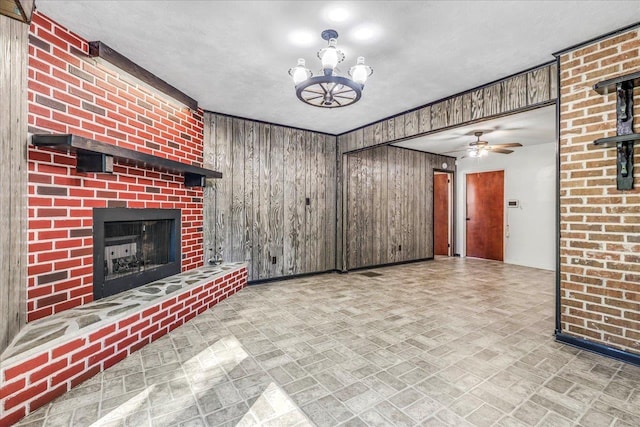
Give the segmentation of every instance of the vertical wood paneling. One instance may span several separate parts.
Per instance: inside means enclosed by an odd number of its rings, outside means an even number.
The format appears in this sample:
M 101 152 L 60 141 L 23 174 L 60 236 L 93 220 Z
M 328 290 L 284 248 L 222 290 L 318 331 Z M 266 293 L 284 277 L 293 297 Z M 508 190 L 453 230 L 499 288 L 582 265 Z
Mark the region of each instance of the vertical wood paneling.
M 382 167 L 384 162 L 382 157 L 386 150 L 375 149 L 371 150 L 372 160 L 372 182 L 376 184 L 372 190 L 372 199 L 373 207 L 372 212 L 373 216 L 372 237 L 372 257 L 371 264 L 376 265 L 383 264 L 383 257 L 382 257 L 384 245 L 382 237 L 383 232 L 382 223 L 382 213 L 384 209 L 380 208 L 383 206 L 382 200 L 382 188 L 383 182 Z
M 431 106 L 426 106 L 419 110 L 420 121 L 419 122 L 419 132 L 422 133 L 430 131 L 432 129 L 431 124 Z
M 230 220 L 232 197 L 231 193 L 233 172 L 231 168 L 232 162 L 232 126 L 231 119 L 227 117 L 218 115 L 216 118 L 216 156 L 214 168 L 222 173 L 228 179 L 220 179 L 215 181 L 216 198 L 215 245 L 215 251 L 222 252 L 223 259 L 229 261 L 231 245 L 231 224 Z
M 542 67 L 527 73 L 527 102 L 531 105 L 546 101 L 550 98 L 549 93 L 550 86 L 549 73 L 549 67 Z
M 374 238 L 372 230 L 373 222 L 373 195 L 375 188 L 373 181 L 372 168 L 372 154 L 373 150 L 366 150 L 362 152 L 362 194 L 366 194 L 370 196 L 361 200 L 362 214 L 361 224 L 362 230 L 361 265 L 372 265 L 373 241 Z
M 476 120 L 481 118 L 485 116 L 484 107 L 484 90 L 480 89 L 471 92 L 471 115 L 470 120 Z
M 366 127 L 363 130 L 363 147 L 367 147 L 375 145 L 374 134 L 374 127 L 375 126 L 371 125 Z
M 387 125 L 387 141 L 392 141 L 396 139 L 395 125 L 395 121 L 394 119 L 390 119 L 386 121 Z
M 415 255 L 412 243 L 413 241 L 412 237 L 414 230 L 413 216 L 415 199 L 414 195 L 417 190 L 413 183 L 413 158 L 419 154 L 408 150 L 403 150 L 403 178 L 404 178 L 402 190 L 403 198 L 401 202 L 403 207 L 403 231 L 404 231 L 402 252 L 403 260 L 413 259 Z
M 27 168 L 25 150 L 27 135 L 27 65 L 28 43 L 27 35 L 28 25 L 0 15 L 0 177 L 2 184 L 0 188 L 0 223 L 3 231 L 0 235 L 0 353 L 4 350 L 26 322 L 26 307 L 24 303 L 26 299 L 26 222 L 27 214 L 25 193 L 27 195 L 26 174 Z
M 283 251 L 282 255 L 283 259 L 283 275 L 287 276 L 295 274 L 296 249 L 298 242 L 298 235 L 299 227 L 296 226 L 298 222 L 295 201 L 295 193 L 296 189 L 295 182 L 295 131 L 291 129 L 285 129 L 283 139 L 283 160 L 284 164 L 283 177 L 283 206 L 284 210 L 283 215 L 284 219 L 283 228 Z
M 258 265 L 259 271 L 258 279 L 263 279 L 271 277 L 271 249 L 273 235 L 269 220 L 271 200 L 270 193 L 271 169 L 270 159 L 271 155 L 271 125 L 260 123 L 259 130 L 260 173 L 258 185 L 260 186 L 259 207 L 260 252 L 260 256 Z
M 351 132 L 348 136 L 348 151 L 354 150 L 358 148 L 358 144 L 357 137 L 359 131 L 355 131 Z
M 387 187 L 388 193 L 387 206 L 388 233 L 387 244 L 387 259 L 388 263 L 396 262 L 396 255 L 399 242 L 400 228 L 401 225 L 399 213 L 396 203 L 396 197 L 398 190 L 398 174 L 399 170 L 397 156 L 401 150 L 395 150 L 390 147 L 386 147 L 385 153 L 388 170 L 388 180 Z
M 232 155 L 231 159 L 233 167 L 231 169 L 231 205 L 230 220 L 231 240 L 228 246 L 231 252 L 227 255 L 227 260 L 232 261 L 244 261 L 245 257 L 245 194 L 244 186 L 245 182 L 244 175 L 244 163 L 245 155 L 244 151 L 245 143 L 245 124 L 243 120 L 232 120 Z
M 415 234 L 416 241 L 417 255 L 420 258 L 427 258 L 427 244 L 426 240 L 428 233 L 427 229 L 430 223 L 425 216 L 420 215 L 420 211 L 427 209 L 427 204 L 432 204 L 434 201 L 428 201 L 429 190 L 427 187 L 426 191 L 417 192 L 417 203 L 415 215 L 418 226 L 418 230 Z M 425 156 L 421 156 L 417 159 L 418 163 L 418 171 L 419 177 L 418 182 L 427 182 L 429 181 L 427 173 L 428 160 Z
M 254 145 L 253 154 L 254 154 L 252 174 L 253 203 L 252 222 L 252 274 L 249 280 L 256 280 L 260 278 L 260 262 L 262 254 L 262 227 L 260 211 L 261 200 L 260 195 L 264 188 L 264 184 L 261 180 L 261 162 L 262 150 L 260 149 L 261 139 L 261 123 L 254 123 L 254 136 L 253 141 Z
M 205 264 L 215 256 L 215 233 L 216 211 L 215 207 L 216 189 L 216 180 L 209 178 L 203 191 L 203 231 Z M 207 168 L 214 169 L 216 162 L 216 134 L 215 127 L 216 119 L 214 115 L 206 114 L 204 117 L 203 139 L 204 143 L 203 148 L 203 165 Z
M 447 127 L 515 111 L 524 107 L 553 100 L 556 96 L 557 84 L 556 63 L 516 75 L 482 88 L 457 95 L 443 101 L 424 106 L 418 110 L 406 113 L 371 124 L 364 129 L 360 129 L 341 135 L 337 142 L 337 159 L 336 195 L 337 212 L 336 249 L 339 268 L 343 268 L 349 263 L 353 264 L 345 250 L 349 244 L 354 244 L 345 233 L 350 219 L 345 213 L 348 209 L 350 194 L 342 194 L 349 184 L 345 175 L 353 166 L 354 161 L 349 162 L 342 160 L 342 154 L 360 148 L 389 143 L 408 136 L 418 135 Z M 398 194 L 393 186 L 397 182 L 392 178 L 400 167 L 395 161 L 395 154 L 390 153 L 387 159 L 394 159 L 386 163 L 387 183 L 387 194 L 390 199 Z M 399 255 L 395 249 L 399 243 L 395 241 L 387 240 L 386 244 L 389 249 L 387 261 L 392 263 Z M 394 221 L 399 214 L 389 203 L 385 212 L 388 223 L 397 225 Z M 425 163 L 427 170 L 435 165 L 439 167 L 443 160 L 452 162 L 451 158 L 441 157 L 436 164 L 429 160 Z M 416 199 L 417 203 L 432 208 L 432 201 L 428 196 L 425 200 Z M 427 257 L 432 256 L 432 245 L 424 249 L 420 243 L 418 252 L 429 249 Z M 373 128 L 373 137 L 369 138 L 371 128 Z M 543 81 L 547 76 L 549 80 L 547 85 Z M 395 233 L 390 239 L 399 239 Z M 432 229 L 428 227 L 427 232 L 432 234 Z M 431 179 L 428 172 L 425 179 Z M 361 137 L 366 131 L 367 137 Z
M 527 74 L 522 74 L 502 82 L 502 103 L 501 112 L 515 110 L 523 107 L 527 105 Z
M 344 220 L 343 184 L 344 174 L 343 169 L 345 165 L 343 158 L 344 135 L 337 138 L 336 144 L 335 163 L 336 167 L 335 186 L 336 197 L 335 204 L 335 210 L 334 214 L 336 219 L 335 240 L 335 269 L 342 271 L 345 264 L 343 258 L 345 241 L 343 238 L 343 232 L 342 228 Z
M 442 102 L 431 106 L 431 119 L 432 129 L 438 129 L 446 126 L 448 122 L 448 115 L 449 111 L 447 102 Z
M 469 92 L 462 95 L 462 122 L 467 122 L 471 120 L 471 104 L 472 106 L 471 97 L 471 92 Z
M 245 191 L 244 197 L 245 217 L 244 244 L 244 260 L 248 265 L 248 277 L 253 277 L 253 267 L 254 235 L 255 227 L 254 204 L 254 177 L 256 157 L 257 129 L 257 123 L 245 120 L 245 139 L 244 143 L 245 149 L 244 171 Z
M 341 155 L 338 154 L 340 160 L 339 175 L 338 179 L 339 185 L 336 190 L 341 191 L 339 195 L 340 205 L 337 212 L 338 220 L 338 238 L 337 245 L 339 249 L 340 263 L 339 267 L 340 271 L 346 271 L 348 264 L 348 253 L 349 237 L 346 233 L 346 227 L 349 222 L 350 212 L 348 209 L 348 197 L 349 193 L 348 188 L 349 180 L 349 156 L 345 154 Z
M 348 215 L 344 231 L 347 242 L 347 268 L 351 269 L 403 261 L 428 258 L 433 256 L 433 246 L 432 229 L 433 225 L 432 206 L 433 168 L 443 157 L 389 146 L 382 146 L 347 155 L 345 171 L 347 177 L 345 201 Z
M 405 137 L 413 136 L 417 134 L 419 130 L 419 110 L 418 110 L 407 113 L 405 116 Z
M 317 251 L 318 255 L 317 260 L 316 271 L 321 271 L 325 270 L 326 260 L 327 255 L 325 250 L 326 236 L 326 185 L 317 185 L 316 210 L 317 214 L 316 218 L 317 224 Z M 317 134 L 317 154 L 316 158 L 317 170 L 317 182 L 322 183 L 326 182 L 326 149 L 325 136 Z
M 549 68 L 549 98 L 554 100 L 557 96 L 558 90 L 558 67 L 557 63 L 553 63 Z
M 303 261 L 304 263 L 303 271 L 312 271 L 315 260 L 315 252 L 311 242 L 313 225 L 310 213 L 312 208 L 316 206 L 311 206 L 312 200 L 310 193 L 312 184 L 310 180 L 312 159 L 315 155 L 312 145 L 312 143 L 309 132 L 305 132 L 304 144 L 305 156 L 304 171 L 305 171 L 303 180 L 305 184 L 304 192 L 305 202 L 304 208 L 305 228 L 305 237 L 304 242 L 306 255 Z
M 483 117 L 486 117 L 502 113 L 502 83 L 497 83 L 486 87 L 483 90 L 483 95 L 484 111 Z
M 459 124 L 463 122 L 463 96 L 459 96 L 451 99 L 450 102 L 450 116 L 448 126 Z
M 324 270 L 331 270 L 336 269 L 336 227 L 337 223 L 336 218 L 336 203 L 337 199 L 336 188 L 336 173 L 337 169 L 336 154 L 336 149 L 337 145 L 334 137 L 325 135 L 325 145 L 326 149 L 325 162 L 326 180 L 324 181 L 330 185 L 325 185 L 325 209 L 326 215 L 325 220 L 326 228 L 325 251 L 326 254 Z
M 376 145 L 380 144 L 380 143 L 384 142 L 383 137 L 383 127 L 384 129 L 383 123 L 385 122 L 378 122 L 373 125 L 373 144 Z
M 359 149 L 365 147 L 364 134 L 364 129 L 359 129 L 355 131 L 354 132 L 355 144 L 355 148 Z
M 262 255 L 262 249 L 261 230 L 262 224 L 260 220 L 260 193 L 264 191 L 266 186 L 260 180 L 260 165 L 262 154 L 260 147 L 260 142 L 261 123 L 253 123 L 253 169 L 251 175 L 253 194 L 253 210 L 251 214 L 253 218 L 251 233 L 251 259 L 252 271 L 251 280 L 257 280 L 260 276 L 260 259 Z
M 276 263 L 270 263 L 270 268 L 269 277 L 279 277 L 283 275 L 283 264 L 284 216 L 284 191 L 283 187 L 284 183 L 284 127 L 274 126 L 271 129 L 272 134 L 270 140 L 270 196 L 269 219 L 269 232 L 271 237 L 270 248 L 270 256 L 275 257 Z
M 394 118 L 395 132 L 395 138 L 398 139 L 405 137 L 405 115 L 399 115 Z
M 347 174 L 347 178 L 348 201 L 349 205 L 348 210 L 349 220 L 347 224 L 350 230 L 355 227 L 354 232 L 347 235 L 348 243 L 348 265 L 360 265 L 359 254 L 361 253 L 356 249 L 362 246 L 361 236 L 359 228 L 361 225 L 361 208 L 357 202 L 357 195 L 361 190 L 361 157 L 357 156 L 348 156 L 349 166 Z
M 390 262 L 410 256 L 408 252 L 423 254 L 423 240 L 416 239 L 424 230 L 421 218 L 406 216 L 401 201 L 403 194 L 397 191 L 415 180 L 429 179 L 429 174 L 423 172 L 434 165 L 432 161 L 409 160 L 391 150 L 384 153 L 384 162 L 378 163 L 379 153 L 369 153 L 364 156 L 365 171 L 362 159 L 342 164 L 342 153 L 381 144 L 445 127 L 494 115 L 535 103 L 544 102 L 555 96 L 556 81 L 554 69 L 551 65 L 411 112 L 378 122 L 336 138 L 311 132 L 287 129 L 247 121 L 238 126 L 237 119 L 219 115 L 205 114 L 205 164 L 210 158 L 213 168 L 222 171 L 226 178 L 205 187 L 205 219 L 205 246 L 223 247 L 225 259 L 237 258 L 250 261 L 250 280 L 317 271 L 341 266 L 343 244 L 360 244 L 365 242 L 346 242 L 351 236 L 343 236 L 343 229 L 348 225 L 343 219 L 343 211 L 348 210 L 349 194 L 343 194 L 343 179 L 355 179 L 360 191 L 375 187 L 367 205 L 353 215 L 366 218 L 360 227 L 375 228 L 380 221 L 397 226 L 399 235 L 385 234 L 385 240 L 371 241 L 364 261 L 374 263 L 381 259 Z M 431 201 L 420 193 L 409 202 L 431 208 Z M 395 201 L 379 213 L 374 207 L 378 198 Z M 355 177 L 344 177 L 342 169 L 349 170 L 356 165 L 358 172 Z M 397 253 L 397 245 L 403 245 L 403 254 Z M 274 255 L 277 261 L 275 267 L 270 260 Z M 375 186 L 384 180 L 386 187 Z M 308 196 L 312 205 L 304 205 Z
M 306 263 L 307 257 L 307 244 L 308 236 L 306 226 L 307 219 L 306 216 L 306 207 L 305 202 L 307 195 L 306 188 L 307 182 L 306 175 L 307 166 L 306 162 L 308 154 L 306 143 L 308 133 L 300 130 L 293 130 L 296 137 L 295 148 L 295 199 L 297 236 L 296 244 L 295 263 L 294 274 L 300 274 L 308 271 Z

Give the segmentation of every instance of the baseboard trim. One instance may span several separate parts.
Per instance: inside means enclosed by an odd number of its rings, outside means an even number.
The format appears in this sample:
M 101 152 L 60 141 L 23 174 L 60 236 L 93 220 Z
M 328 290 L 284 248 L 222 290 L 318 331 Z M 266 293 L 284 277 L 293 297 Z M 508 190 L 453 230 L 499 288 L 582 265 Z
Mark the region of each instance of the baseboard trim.
M 401 265 L 434 260 L 434 257 L 425 258 L 398 262 L 360 267 L 348 270 L 344 270 L 332 269 L 324 271 L 305 273 L 295 275 L 283 276 L 248 281 L 246 285 L 250 286 L 263 284 L 278 281 L 282 281 L 307 277 L 323 274 L 332 273 L 346 274 L 353 272 L 378 268 Z
M 434 257 L 427 257 L 429 258 L 424 258 L 397 262 L 382 264 L 359 267 L 343 271 L 345 273 L 353 272 L 357 271 L 373 269 L 385 267 L 395 266 L 414 263 L 434 260 Z
M 282 281 L 301 278 L 330 273 L 338 273 L 341 271 L 333 269 L 330 270 L 314 272 L 298 274 L 296 275 L 282 276 L 270 278 L 247 281 L 248 286 L 258 285 L 278 281 Z
M 584 339 L 557 332 L 555 335 L 557 341 L 585 350 L 638 366 L 640 366 L 640 354 L 637 354 L 614 348 L 598 343 Z

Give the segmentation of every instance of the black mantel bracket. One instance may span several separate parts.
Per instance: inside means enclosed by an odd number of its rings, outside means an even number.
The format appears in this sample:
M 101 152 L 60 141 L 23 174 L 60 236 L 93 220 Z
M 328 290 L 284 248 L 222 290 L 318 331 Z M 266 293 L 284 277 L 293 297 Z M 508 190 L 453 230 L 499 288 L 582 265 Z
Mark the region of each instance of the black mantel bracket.
M 634 133 L 633 126 L 633 91 L 635 86 L 640 86 L 640 71 L 627 75 L 602 81 L 594 85 L 594 90 L 600 94 L 605 95 L 612 92 L 616 92 L 616 125 L 617 135 L 613 137 L 601 138 L 595 141 L 593 145 L 608 147 L 615 145 L 617 152 L 617 190 L 630 190 L 634 188 L 633 168 L 634 152 L 634 141 L 640 140 L 640 134 Z
M 77 164 L 76 169 L 80 172 L 113 173 L 113 158 L 138 165 L 153 167 L 175 173 L 181 173 L 184 177 L 184 183 L 186 187 L 205 186 L 205 178 L 222 178 L 222 173 L 208 169 L 148 154 L 71 134 L 37 134 L 32 136 L 32 144 L 37 147 L 45 147 L 64 152 L 75 152 L 77 156 Z

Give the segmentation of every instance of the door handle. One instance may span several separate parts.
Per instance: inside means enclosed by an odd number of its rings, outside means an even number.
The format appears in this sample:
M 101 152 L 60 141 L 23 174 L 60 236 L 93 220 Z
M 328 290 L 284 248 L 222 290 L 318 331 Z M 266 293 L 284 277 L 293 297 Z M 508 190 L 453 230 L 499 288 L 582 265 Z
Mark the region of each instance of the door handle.
M 468 217 L 467 216 L 466 221 L 470 221 L 472 219 Z

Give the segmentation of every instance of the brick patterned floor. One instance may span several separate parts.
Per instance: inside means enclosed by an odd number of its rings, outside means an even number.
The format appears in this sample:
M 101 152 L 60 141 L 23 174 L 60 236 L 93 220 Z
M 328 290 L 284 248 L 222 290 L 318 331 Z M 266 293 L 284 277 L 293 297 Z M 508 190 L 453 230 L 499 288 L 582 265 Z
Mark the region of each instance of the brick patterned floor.
M 380 276 L 328 274 L 249 287 L 24 419 L 19 426 L 236 426 L 335 426 L 451 426 L 640 426 L 640 368 L 554 342 L 554 273 L 490 261 L 442 257 L 433 261 L 376 269 Z

